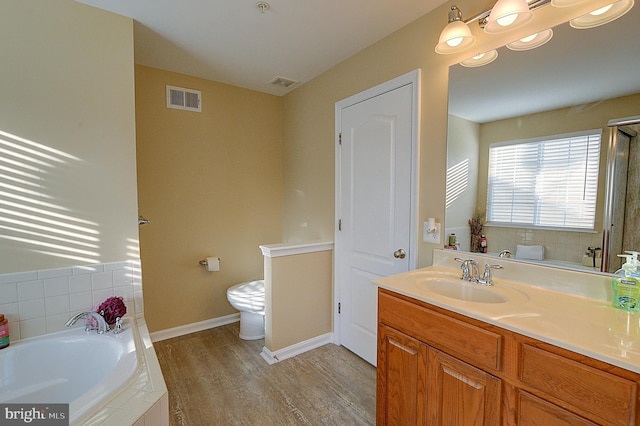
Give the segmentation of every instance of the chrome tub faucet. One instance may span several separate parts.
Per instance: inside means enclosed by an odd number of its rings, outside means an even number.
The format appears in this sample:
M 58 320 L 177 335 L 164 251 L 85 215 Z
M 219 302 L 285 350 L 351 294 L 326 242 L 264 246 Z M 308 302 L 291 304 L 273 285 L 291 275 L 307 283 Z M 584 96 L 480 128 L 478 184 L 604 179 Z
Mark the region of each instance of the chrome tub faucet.
M 109 326 L 103 316 L 96 312 L 89 311 L 85 312 L 81 312 L 76 314 L 68 320 L 65 324 L 66 327 L 69 327 L 73 325 L 81 318 L 89 316 L 93 318 L 97 321 L 98 326 L 97 331 L 98 334 L 102 334 L 109 331 Z M 91 329 L 87 326 L 84 330 L 88 331 Z
M 510 258 L 512 257 L 512 253 L 509 250 L 505 249 L 499 253 L 498 257 L 503 258 Z

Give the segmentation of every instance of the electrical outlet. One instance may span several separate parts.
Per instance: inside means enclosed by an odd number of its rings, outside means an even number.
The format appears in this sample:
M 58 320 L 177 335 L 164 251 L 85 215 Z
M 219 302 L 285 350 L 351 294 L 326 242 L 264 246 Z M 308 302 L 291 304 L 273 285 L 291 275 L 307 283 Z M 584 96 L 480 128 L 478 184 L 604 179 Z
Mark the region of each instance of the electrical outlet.
M 440 244 L 440 223 L 435 223 L 436 231 L 430 231 L 428 223 L 424 221 L 423 226 L 423 241 L 429 243 Z

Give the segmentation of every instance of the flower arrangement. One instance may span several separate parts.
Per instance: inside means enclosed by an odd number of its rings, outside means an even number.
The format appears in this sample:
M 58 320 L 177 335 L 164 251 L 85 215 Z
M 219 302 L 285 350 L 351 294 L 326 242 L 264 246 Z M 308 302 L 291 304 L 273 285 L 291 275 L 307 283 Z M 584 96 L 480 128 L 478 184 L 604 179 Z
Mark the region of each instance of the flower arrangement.
M 123 301 L 123 297 L 110 297 L 108 298 L 96 307 L 92 308 L 92 311 L 96 312 L 103 316 L 107 324 L 111 325 L 115 324 L 118 317 L 122 318 L 127 312 L 126 306 Z M 93 317 L 87 316 L 86 319 L 86 325 L 91 329 L 97 329 L 98 327 L 97 321 Z
M 104 317 L 107 324 L 112 325 L 116 323 L 116 318 L 120 317 L 121 318 L 126 314 L 127 310 L 122 297 L 110 297 L 99 305 L 96 312 L 100 313 Z
M 471 237 L 470 248 L 471 252 L 481 252 L 481 237 L 483 226 L 482 221 L 482 217 L 477 213 L 473 218 L 468 221 L 470 228 Z

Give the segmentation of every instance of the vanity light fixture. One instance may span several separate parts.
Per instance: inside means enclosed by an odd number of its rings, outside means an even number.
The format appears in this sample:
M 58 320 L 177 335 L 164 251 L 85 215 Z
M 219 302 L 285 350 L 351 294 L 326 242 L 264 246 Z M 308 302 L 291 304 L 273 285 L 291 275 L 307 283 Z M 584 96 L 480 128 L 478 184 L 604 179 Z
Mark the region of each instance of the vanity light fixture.
M 457 52 L 471 46 L 476 41 L 466 23 L 462 19 L 461 11 L 455 6 L 451 6 L 451 10 L 448 16 L 448 23 L 441 33 L 438 44 L 435 49 L 436 53 L 443 54 L 448 54 Z
M 486 65 L 494 61 L 498 56 L 497 50 L 492 50 L 487 52 L 479 54 L 461 62 L 460 61 L 460 65 L 467 67 L 478 67 Z
M 461 12 L 456 6 L 452 6 L 448 16 L 448 23 L 441 33 L 438 44 L 435 49 L 436 53 L 443 54 L 456 53 L 469 47 L 475 42 L 475 38 L 472 34 L 468 26 L 471 22 L 478 21 L 479 26 L 489 33 L 498 33 L 516 28 L 532 19 L 534 10 L 549 4 L 552 0 L 529 0 L 529 4 L 526 0 L 498 0 L 493 9 L 486 10 L 466 20 L 462 20 Z
M 528 22 L 533 18 L 533 14 L 526 0 L 499 0 L 492 9 L 484 28 L 485 33 L 494 34 L 504 32 L 518 27 Z
M 508 44 L 506 46 L 508 49 L 516 51 L 523 51 L 533 49 L 541 46 L 548 42 L 553 37 L 553 33 L 552 29 L 548 29 L 529 36 Z
M 593 11 L 577 18 L 573 19 L 569 22 L 570 26 L 577 29 L 586 29 L 595 27 L 606 24 L 614 20 L 619 18 L 628 12 L 634 5 L 634 0 L 618 0 L 611 4 Z

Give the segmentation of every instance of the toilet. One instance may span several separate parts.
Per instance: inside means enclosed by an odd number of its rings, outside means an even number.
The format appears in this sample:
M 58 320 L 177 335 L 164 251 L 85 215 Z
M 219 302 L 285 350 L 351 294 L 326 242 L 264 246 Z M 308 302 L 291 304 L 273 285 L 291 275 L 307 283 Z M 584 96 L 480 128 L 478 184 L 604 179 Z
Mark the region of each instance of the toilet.
M 265 332 L 264 315 L 265 317 L 265 291 L 264 280 L 258 280 L 234 285 L 227 290 L 227 297 L 229 302 L 234 308 L 240 312 L 240 329 L 239 338 L 245 340 L 254 340 L 264 338 Z

